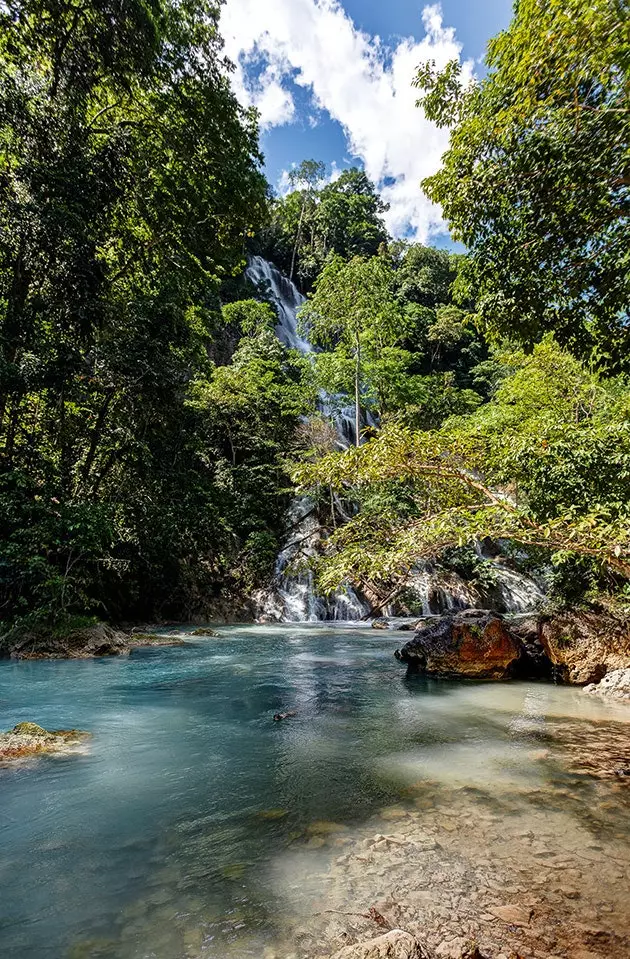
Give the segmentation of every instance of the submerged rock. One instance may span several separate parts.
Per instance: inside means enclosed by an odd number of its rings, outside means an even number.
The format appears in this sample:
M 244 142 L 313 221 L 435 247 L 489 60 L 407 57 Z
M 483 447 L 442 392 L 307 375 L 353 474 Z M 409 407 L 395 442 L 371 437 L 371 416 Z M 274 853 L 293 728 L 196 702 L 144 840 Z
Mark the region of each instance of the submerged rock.
M 183 646 L 187 643 L 182 637 L 174 635 L 162 635 L 142 633 L 132 633 L 129 639 L 129 645 L 131 649 L 149 647 L 174 646 Z
M 395 929 L 375 938 L 345 947 L 335 954 L 332 959 L 428 959 L 428 954 L 414 937 L 401 929 Z
M 616 669 L 608 673 L 597 683 L 592 683 L 584 687 L 584 692 L 598 694 L 614 700 L 630 701 L 630 668 Z
M 478 679 L 501 679 L 511 675 L 522 654 L 522 647 L 510 632 L 503 618 L 486 611 L 467 610 L 453 616 L 441 617 L 434 622 L 424 623 L 416 632 L 415 637 L 394 654 L 412 669 L 431 675 L 462 676 Z
M 11 730 L 0 734 L 0 765 L 42 754 L 74 752 L 91 735 L 87 732 L 75 729 L 50 731 L 32 722 L 23 722 L 18 724 Z

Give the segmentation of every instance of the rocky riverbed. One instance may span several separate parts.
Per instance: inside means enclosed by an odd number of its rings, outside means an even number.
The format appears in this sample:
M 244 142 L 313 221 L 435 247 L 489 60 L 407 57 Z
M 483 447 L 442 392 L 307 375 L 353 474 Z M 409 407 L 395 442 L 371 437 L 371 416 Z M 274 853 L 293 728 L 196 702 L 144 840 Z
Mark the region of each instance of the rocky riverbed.
M 340 959 L 370 959 L 380 957 L 446 959 L 623 959 L 630 956 L 630 848 L 627 834 L 619 832 L 620 817 L 630 814 L 630 728 L 626 722 L 577 722 L 559 721 L 531 745 L 550 776 L 535 788 L 518 783 L 518 770 L 501 782 L 480 780 L 474 787 L 425 781 L 408 785 L 408 802 L 383 810 L 361 829 L 352 831 L 331 825 L 311 834 L 282 865 L 285 884 L 303 884 L 313 893 L 312 913 L 295 920 L 285 944 L 265 952 L 265 959 L 297 959 L 334 956 Z M 389 930 L 403 930 L 407 935 L 378 938 Z

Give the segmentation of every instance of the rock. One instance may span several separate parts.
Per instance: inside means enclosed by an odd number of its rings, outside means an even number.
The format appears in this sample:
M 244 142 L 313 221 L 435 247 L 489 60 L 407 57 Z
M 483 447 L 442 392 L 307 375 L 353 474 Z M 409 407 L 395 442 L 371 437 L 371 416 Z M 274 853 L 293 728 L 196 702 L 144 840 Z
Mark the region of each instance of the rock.
M 87 658 L 128 654 L 130 649 L 128 636 L 104 623 L 99 623 L 69 632 L 66 636 L 28 634 L 8 642 L 11 659 L 76 658 Z
M 47 753 L 65 753 L 75 751 L 91 735 L 87 732 L 74 729 L 49 731 L 33 722 L 21 722 L 8 732 L 0 733 L 0 765 Z
M 436 950 L 435 955 L 441 959 L 483 959 L 478 947 L 477 943 L 472 940 L 461 937 L 442 943 Z
M 219 635 L 215 630 L 209 627 L 201 627 L 194 629 L 191 633 L 192 636 L 201 637 L 218 637 Z
M 184 639 L 178 636 L 170 635 L 161 635 L 141 633 L 132 633 L 129 639 L 129 645 L 131 649 L 149 647 L 174 646 L 183 646 L 187 644 Z
M 370 626 L 374 629 L 378 629 L 383 630 L 389 629 L 389 623 L 387 619 L 383 617 L 378 618 L 373 620 Z
M 571 684 L 581 685 L 598 683 L 605 675 L 614 670 L 630 668 L 630 621 L 603 611 L 587 610 L 570 610 L 542 620 L 540 630 L 540 639 L 547 655 L 554 666 L 558 677 Z
M 281 721 L 290 718 L 294 717 L 297 715 L 296 711 L 287 711 L 285 712 L 281 712 L 274 714 L 273 719 L 275 721 Z
M 598 694 L 614 700 L 630 700 L 630 668 L 610 670 L 598 683 L 592 683 L 584 687 L 584 692 Z
M 396 929 L 375 938 L 345 947 L 334 955 L 332 959 L 428 959 L 428 955 L 418 941 L 408 933 L 402 930 Z
M 530 908 L 514 905 L 506 905 L 504 906 L 492 907 L 488 910 L 492 915 L 509 925 L 525 927 L 529 925 L 534 911 Z
M 417 631 L 414 638 L 394 654 L 411 668 L 430 674 L 445 676 L 463 676 L 476 679 L 502 679 L 511 675 L 522 654 L 521 646 L 511 634 L 503 618 L 483 610 L 467 610 L 452 616 L 441 617 L 434 622 L 422 625 Z

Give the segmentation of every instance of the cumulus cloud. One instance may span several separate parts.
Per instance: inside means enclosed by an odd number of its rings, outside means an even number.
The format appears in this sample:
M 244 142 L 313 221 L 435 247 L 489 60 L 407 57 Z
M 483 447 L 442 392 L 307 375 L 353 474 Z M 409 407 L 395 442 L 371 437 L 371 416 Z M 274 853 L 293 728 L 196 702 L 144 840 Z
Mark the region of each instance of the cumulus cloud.
M 423 38 L 406 38 L 391 47 L 357 29 L 337 0 L 228 0 L 222 14 L 221 27 L 228 55 L 236 65 L 235 89 L 242 102 L 258 106 L 264 128 L 295 120 L 294 84 L 309 90 L 315 107 L 326 112 L 343 126 L 350 152 L 360 160 L 390 206 L 387 221 L 390 231 L 399 237 L 410 233 L 421 242 L 444 229 L 439 210 L 420 192 L 419 181 L 436 170 L 448 143 L 448 131 L 437 129 L 414 104 L 418 93 L 410 86 L 419 62 L 435 60 L 439 68 L 462 54 L 453 29 L 444 25 L 439 5 L 426 6 L 422 12 Z M 466 72 L 472 73 L 472 65 L 467 63 Z

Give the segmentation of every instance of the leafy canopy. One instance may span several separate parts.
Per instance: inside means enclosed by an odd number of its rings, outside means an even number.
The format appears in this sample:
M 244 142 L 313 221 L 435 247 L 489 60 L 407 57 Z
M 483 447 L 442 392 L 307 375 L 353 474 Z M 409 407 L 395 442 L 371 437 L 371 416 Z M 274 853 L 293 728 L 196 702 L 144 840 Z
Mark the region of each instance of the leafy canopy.
M 627 0 L 518 0 L 511 25 L 488 44 L 488 76 L 479 83 L 463 87 L 460 68 L 453 61 L 440 73 L 429 63 L 420 70 L 416 82 L 422 91 L 420 100 L 428 117 L 441 125 L 452 125 L 450 145 L 440 171 L 422 184 L 430 198 L 441 205 L 454 237 L 465 243 L 471 253 L 471 283 L 478 291 L 478 310 L 490 330 L 500 335 L 517 336 L 529 346 L 549 331 L 577 356 L 593 356 L 601 368 L 613 371 L 627 368 L 630 354 L 630 253 L 627 241 L 630 206 L 630 49 Z

